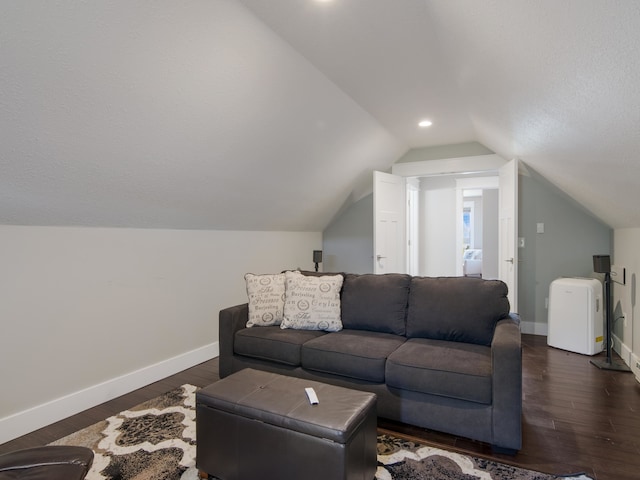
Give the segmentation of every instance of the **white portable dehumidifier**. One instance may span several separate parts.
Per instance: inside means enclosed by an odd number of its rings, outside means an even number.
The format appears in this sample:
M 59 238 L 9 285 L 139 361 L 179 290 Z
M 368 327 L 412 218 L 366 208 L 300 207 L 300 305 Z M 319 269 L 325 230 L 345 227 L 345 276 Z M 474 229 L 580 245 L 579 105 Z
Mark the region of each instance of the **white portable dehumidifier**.
M 547 342 L 549 346 L 578 353 L 589 355 L 594 355 L 602 352 L 604 344 L 604 300 L 602 283 L 595 278 L 558 278 L 551 283 L 549 291 L 548 330 Z

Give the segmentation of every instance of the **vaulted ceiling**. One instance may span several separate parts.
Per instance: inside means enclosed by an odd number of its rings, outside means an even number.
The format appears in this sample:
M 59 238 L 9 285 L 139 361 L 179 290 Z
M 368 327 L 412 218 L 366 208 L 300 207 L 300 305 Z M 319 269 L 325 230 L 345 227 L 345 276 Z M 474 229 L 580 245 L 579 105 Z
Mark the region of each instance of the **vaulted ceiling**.
M 0 224 L 271 230 L 322 230 L 345 201 L 369 185 L 372 170 L 385 170 L 411 148 L 477 141 L 507 159 L 518 157 L 614 228 L 640 226 L 640 26 L 640 3 L 635 0 L 324 0 L 159 0 L 63 1 L 2 2 L 0 20 Z M 416 125 L 424 117 L 434 124 L 423 130 Z

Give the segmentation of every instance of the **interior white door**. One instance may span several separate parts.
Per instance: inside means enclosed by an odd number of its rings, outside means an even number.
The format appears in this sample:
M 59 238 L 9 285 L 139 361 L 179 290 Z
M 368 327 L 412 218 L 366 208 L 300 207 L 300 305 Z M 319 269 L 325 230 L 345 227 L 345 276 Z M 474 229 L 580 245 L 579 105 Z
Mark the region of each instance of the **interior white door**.
M 373 198 L 374 204 L 374 247 L 373 257 L 374 267 L 373 271 L 378 274 L 387 273 L 405 273 L 406 269 L 405 244 L 406 229 L 405 224 L 406 217 L 405 206 L 406 202 L 405 177 L 375 171 L 374 176 Z
M 499 169 L 499 278 L 507 284 L 509 290 L 508 297 L 512 311 L 517 312 L 517 300 L 518 296 L 517 281 L 518 251 L 517 247 L 518 223 L 517 219 L 518 179 L 518 160 L 514 159 L 507 163 Z

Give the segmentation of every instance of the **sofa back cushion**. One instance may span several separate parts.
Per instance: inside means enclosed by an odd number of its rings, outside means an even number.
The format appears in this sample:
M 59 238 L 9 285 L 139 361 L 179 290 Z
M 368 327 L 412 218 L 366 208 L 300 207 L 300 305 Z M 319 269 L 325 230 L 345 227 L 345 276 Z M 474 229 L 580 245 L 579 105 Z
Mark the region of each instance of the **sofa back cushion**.
M 346 274 L 342 292 L 342 322 L 345 329 L 367 330 L 377 332 L 405 335 L 405 324 L 411 276 L 403 274 L 384 274 L 380 275 L 370 274 Z
M 506 284 L 499 280 L 489 280 L 467 277 L 412 277 L 407 318 L 406 337 L 411 338 L 426 338 L 470 343 L 484 345 L 490 345 L 496 325 L 499 320 L 508 316 L 510 307 L 507 297 L 508 290 Z

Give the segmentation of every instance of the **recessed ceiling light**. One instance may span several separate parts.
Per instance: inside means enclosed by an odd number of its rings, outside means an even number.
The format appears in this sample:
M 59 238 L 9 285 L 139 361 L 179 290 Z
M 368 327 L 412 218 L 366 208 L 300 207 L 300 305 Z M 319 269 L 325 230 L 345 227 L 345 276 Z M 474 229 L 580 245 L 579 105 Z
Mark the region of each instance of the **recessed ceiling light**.
M 428 127 L 432 125 L 432 122 L 429 120 L 423 120 L 418 123 L 419 127 Z

